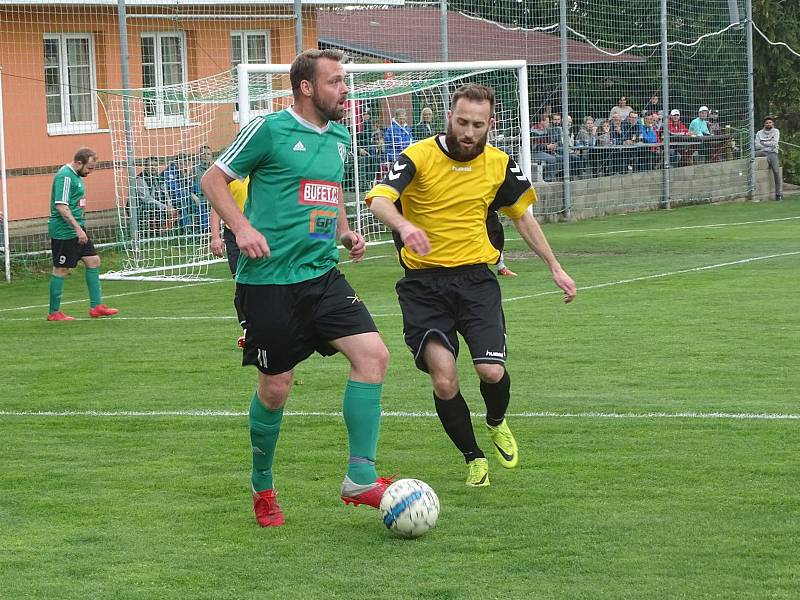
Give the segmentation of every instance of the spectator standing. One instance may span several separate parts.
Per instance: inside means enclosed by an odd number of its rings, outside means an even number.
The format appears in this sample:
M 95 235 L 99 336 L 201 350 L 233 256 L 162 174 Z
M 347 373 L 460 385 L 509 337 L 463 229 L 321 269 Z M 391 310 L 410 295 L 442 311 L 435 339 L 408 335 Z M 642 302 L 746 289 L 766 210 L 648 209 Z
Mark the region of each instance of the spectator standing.
M 90 175 L 95 168 L 97 155 L 94 149 L 83 147 L 76 152 L 72 161 L 59 169 L 54 178 L 51 191 L 51 212 L 48 222 L 48 232 L 51 242 L 53 267 L 49 285 L 49 308 L 47 321 L 72 321 L 74 317 L 64 314 L 60 309 L 64 280 L 80 260 L 85 265 L 85 281 L 90 295 L 90 305 L 89 316 L 93 318 L 112 316 L 119 310 L 111 308 L 102 303 L 102 294 L 99 276 L 101 260 L 85 229 L 84 212 L 86 207 L 85 188 L 82 180 Z
M 654 92 L 651 96 L 650 99 L 642 109 L 642 114 L 651 113 L 657 113 L 661 111 L 662 107 L 659 94 Z
M 433 126 L 433 112 L 431 108 L 426 107 L 421 110 L 421 120 L 413 127 L 412 132 L 413 140 L 418 141 L 431 137 L 436 133 Z
M 407 147 L 413 143 L 413 137 L 411 129 L 407 121 L 407 114 L 405 109 L 400 108 L 396 110 L 390 125 L 385 134 L 386 157 L 386 161 L 393 164 L 397 158 Z
M 629 115 L 632 110 L 632 107 L 628 105 L 628 99 L 626 96 L 622 96 L 614 107 L 612 107 L 609 113 L 609 120 L 612 120 L 615 115 L 619 115 L 621 120 L 627 119 Z
M 140 231 L 152 224 L 158 229 L 171 229 L 177 221 L 178 213 L 169 202 L 163 181 L 158 172 L 158 159 L 154 156 L 146 158 L 141 173 L 135 178 L 134 187 L 134 194 L 137 224 Z
M 782 201 L 782 181 L 778 156 L 779 150 L 780 132 L 774 125 L 774 118 L 768 115 L 764 120 L 764 127 L 756 133 L 755 140 L 755 157 L 766 157 L 770 170 L 772 171 L 775 185 L 775 201 Z
M 671 136 L 689 136 L 689 131 L 685 124 L 681 121 L 681 112 L 677 109 L 670 110 L 670 117 L 667 126 Z M 686 166 L 691 165 L 692 152 L 689 146 L 685 145 L 680 145 L 675 149 L 671 150 L 670 160 L 673 166 Z M 680 144 L 685 144 L 687 140 L 672 140 Z
M 544 163 L 544 167 L 543 178 L 547 181 L 552 181 L 556 176 L 561 162 L 557 154 L 557 142 L 551 138 L 550 117 L 542 115 L 536 125 L 531 128 L 532 161 Z
M 709 110 L 707 106 L 701 106 L 698 111 L 698 116 L 691 121 L 688 128 L 690 134 L 698 137 L 711 135 L 707 121 L 709 113 Z

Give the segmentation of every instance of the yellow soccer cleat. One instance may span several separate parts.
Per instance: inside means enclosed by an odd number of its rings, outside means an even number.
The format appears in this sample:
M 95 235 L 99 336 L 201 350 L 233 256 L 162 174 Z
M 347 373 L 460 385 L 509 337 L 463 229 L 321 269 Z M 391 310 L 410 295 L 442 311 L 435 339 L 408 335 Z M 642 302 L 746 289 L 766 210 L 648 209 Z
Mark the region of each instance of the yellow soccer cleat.
M 488 472 L 488 460 L 485 458 L 477 458 L 467 463 L 468 475 L 466 481 L 466 486 L 477 487 L 482 487 L 489 486 L 490 484 Z
M 496 426 L 487 425 L 496 454 L 499 461 L 502 466 L 509 469 L 514 468 L 518 465 L 519 458 L 518 455 L 518 447 L 514 437 L 507 424 L 507 420 L 505 418 L 500 425 Z

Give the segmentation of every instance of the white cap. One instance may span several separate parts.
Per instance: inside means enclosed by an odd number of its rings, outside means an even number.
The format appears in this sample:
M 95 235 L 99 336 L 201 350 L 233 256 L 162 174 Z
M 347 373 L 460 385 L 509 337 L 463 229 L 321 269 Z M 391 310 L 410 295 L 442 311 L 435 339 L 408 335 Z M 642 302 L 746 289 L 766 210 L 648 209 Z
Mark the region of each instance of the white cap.
M 707 111 L 709 111 L 709 108 L 707 106 L 703 105 L 698 110 L 698 112 Z
M 673 109 L 670 111 L 670 115 L 676 115 L 680 116 L 681 113 L 680 112 L 678 109 Z

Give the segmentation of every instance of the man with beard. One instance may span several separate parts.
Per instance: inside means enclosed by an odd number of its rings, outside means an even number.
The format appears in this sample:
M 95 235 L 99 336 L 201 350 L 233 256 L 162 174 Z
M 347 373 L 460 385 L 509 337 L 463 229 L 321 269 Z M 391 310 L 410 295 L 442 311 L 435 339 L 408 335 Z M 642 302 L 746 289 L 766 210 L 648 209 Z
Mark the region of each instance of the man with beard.
M 325 357 L 341 351 L 351 365 L 344 394 L 343 414 L 349 437 L 349 465 L 340 491 L 343 502 L 377 507 L 390 479 L 377 477 L 375 467 L 382 385 L 389 355 L 365 306 L 337 268 L 339 240 L 355 262 L 362 259 L 366 250 L 363 237 L 348 228 L 341 185 L 350 139 L 347 129 L 334 121 L 341 119 L 348 94 L 341 52 L 333 50 L 308 50 L 295 57 L 290 70 L 294 106 L 248 123 L 202 178 L 202 188 L 214 209 L 229 226 L 241 251 L 236 272 L 237 300 L 245 321 L 243 364 L 257 366 L 259 384 L 250 404 L 249 424 L 252 447 L 252 487 L 255 517 L 261 526 L 282 526 L 285 518 L 275 496 L 272 467 L 285 404 L 292 385 L 294 367 L 316 351 Z M 229 181 L 249 177 L 249 191 L 243 214 L 236 205 L 228 187 Z
M 93 318 L 112 316 L 119 311 L 102 304 L 102 294 L 99 276 L 101 260 L 85 229 L 84 211 L 86 206 L 85 189 L 82 180 L 90 175 L 95 168 L 97 155 L 93 149 L 84 147 L 79 149 L 75 154 L 72 161 L 59 169 L 54 178 L 51 191 L 51 212 L 48 223 L 48 231 L 51 242 L 53 267 L 49 287 L 49 308 L 47 321 L 72 321 L 74 317 L 64 314 L 60 309 L 65 279 L 81 260 L 85 267 L 85 279 L 90 298 L 89 316 Z
M 414 355 L 417 368 L 430 374 L 436 410 L 446 433 L 465 458 L 468 467 L 467 486 L 489 486 L 488 463 L 475 438 L 468 407 L 460 391 L 456 362 L 459 332 L 468 344 L 487 411 L 486 424 L 500 465 L 511 469 L 518 465 L 518 447 L 505 418 L 510 398 L 510 379 L 506 370 L 505 324 L 498 281 L 489 267 L 497 261 L 500 252 L 490 242 L 486 222 L 488 213 L 499 210 L 509 217 L 528 245 L 549 267 L 556 285 L 564 291 L 566 303 L 576 296 L 576 285 L 559 264 L 537 222 L 528 210 L 537 197 L 521 168 L 504 152 L 486 144 L 487 132 L 493 127 L 494 90 L 481 85 L 463 85 L 453 95 L 445 133 L 409 146 L 394 163 L 383 182 L 368 193 L 367 202 L 375 215 L 392 229 L 405 274 L 396 287 L 403 316 L 405 341 Z

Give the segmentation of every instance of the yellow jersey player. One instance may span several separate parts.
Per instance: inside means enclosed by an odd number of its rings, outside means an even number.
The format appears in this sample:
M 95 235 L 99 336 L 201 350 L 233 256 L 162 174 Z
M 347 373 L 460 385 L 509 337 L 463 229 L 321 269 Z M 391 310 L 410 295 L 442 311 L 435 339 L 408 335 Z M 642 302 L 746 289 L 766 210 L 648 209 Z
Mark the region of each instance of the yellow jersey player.
M 500 465 L 511 469 L 518 465 L 518 447 L 505 418 L 510 398 L 510 379 L 506 367 L 505 323 L 499 285 L 490 267 L 500 258 L 487 233 L 487 216 L 497 209 L 510 218 L 526 243 L 548 265 L 557 286 L 563 290 L 565 303 L 575 299 L 576 284 L 558 263 L 540 227 L 528 209 L 537 197 L 521 168 L 505 152 L 486 144 L 487 134 L 493 124 L 494 90 L 480 85 L 464 85 L 453 94 L 446 132 L 407 147 L 389 169 L 385 179 L 368 193 L 366 200 L 373 213 L 393 231 L 405 275 L 396 286 L 403 319 L 405 341 L 413 353 L 417 367 L 430 374 L 436 410 L 446 433 L 465 458 L 468 466 L 467 486 L 489 486 L 488 462 L 475 437 L 468 407 L 460 391 L 456 360 L 459 348 L 458 332 L 468 344 L 486 407 L 486 424 Z

